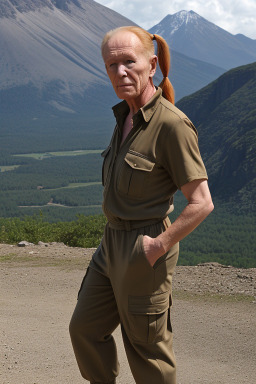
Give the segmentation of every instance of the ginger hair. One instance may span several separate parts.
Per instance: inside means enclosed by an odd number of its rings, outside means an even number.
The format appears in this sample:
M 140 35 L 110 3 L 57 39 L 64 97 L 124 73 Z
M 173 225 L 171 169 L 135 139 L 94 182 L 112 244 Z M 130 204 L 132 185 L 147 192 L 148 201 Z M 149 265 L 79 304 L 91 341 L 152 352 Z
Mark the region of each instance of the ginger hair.
M 103 39 L 101 46 L 101 53 L 104 60 L 104 49 L 106 44 L 111 37 L 118 32 L 125 31 L 134 33 L 141 41 L 146 53 L 150 56 L 154 55 L 155 50 L 153 40 L 155 40 L 157 44 L 157 54 L 159 66 L 161 71 L 163 75 L 163 79 L 159 85 L 162 90 L 163 96 L 172 103 L 174 104 L 175 100 L 175 96 L 173 87 L 168 77 L 169 72 L 171 63 L 169 46 L 168 45 L 164 38 L 156 34 L 154 36 L 142 28 L 135 26 L 125 26 L 117 28 L 106 33 Z

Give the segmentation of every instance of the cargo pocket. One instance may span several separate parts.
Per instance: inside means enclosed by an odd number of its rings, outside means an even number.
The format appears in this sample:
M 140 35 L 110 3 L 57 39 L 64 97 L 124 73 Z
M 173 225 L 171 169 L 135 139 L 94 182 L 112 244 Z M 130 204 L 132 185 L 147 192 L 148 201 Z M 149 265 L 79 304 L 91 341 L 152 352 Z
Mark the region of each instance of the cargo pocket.
M 170 305 L 169 300 L 170 293 L 168 290 L 167 292 L 157 293 L 150 296 L 129 296 L 128 301 L 128 306 L 130 325 L 131 338 L 135 341 L 143 343 L 155 343 L 160 341 L 164 339 L 167 330 L 168 318 L 168 310 Z
M 117 181 L 117 188 L 118 192 L 129 197 L 139 199 L 143 197 L 144 192 L 146 189 L 145 183 L 146 179 L 149 175 L 149 173 L 153 170 L 155 163 L 143 155 L 138 153 L 128 152 L 125 157 Z

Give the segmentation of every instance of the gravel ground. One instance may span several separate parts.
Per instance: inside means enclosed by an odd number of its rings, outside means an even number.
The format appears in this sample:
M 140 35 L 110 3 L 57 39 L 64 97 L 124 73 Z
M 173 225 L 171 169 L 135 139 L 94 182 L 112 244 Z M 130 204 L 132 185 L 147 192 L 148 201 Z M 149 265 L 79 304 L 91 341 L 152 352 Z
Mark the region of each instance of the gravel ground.
M 72 384 L 87 383 L 79 375 L 68 334 L 68 324 L 76 302 L 76 295 L 90 258 L 94 249 L 69 248 L 62 244 L 52 244 L 22 247 L 0 244 L 0 321 L 1 327 L 0 332 L 0 384 Z M 240 269 L 222 266 L 216 263 L 208 263 L 192 267 L 177 266 L 174 278 L 174 304 L 172 310 L 172 320 L 174 332 L 174 345 L 178 366 L 178 384 L 251 384 L 255 382 L 256 372 L 256 347 L 255 292 L 256 269 Z M 115 332 L 121 369 L 117 384 L 134 384 L 125 355 L 119 327 Z

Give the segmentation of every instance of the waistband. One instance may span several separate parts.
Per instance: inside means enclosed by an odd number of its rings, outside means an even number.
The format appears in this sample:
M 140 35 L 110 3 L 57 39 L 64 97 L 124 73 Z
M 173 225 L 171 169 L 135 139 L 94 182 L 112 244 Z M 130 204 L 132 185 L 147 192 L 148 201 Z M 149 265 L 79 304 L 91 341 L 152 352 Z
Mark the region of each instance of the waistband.
M 160 219 L 137 220 L 121 220 L 117 222 L 108 222 L 109 227 L 113 229 L 129 231 L 140 228 L 155 224 L 162 222 L 164 225 L 166 230 L 171 224 L 169 217 L 167 216 L 166 218 Z

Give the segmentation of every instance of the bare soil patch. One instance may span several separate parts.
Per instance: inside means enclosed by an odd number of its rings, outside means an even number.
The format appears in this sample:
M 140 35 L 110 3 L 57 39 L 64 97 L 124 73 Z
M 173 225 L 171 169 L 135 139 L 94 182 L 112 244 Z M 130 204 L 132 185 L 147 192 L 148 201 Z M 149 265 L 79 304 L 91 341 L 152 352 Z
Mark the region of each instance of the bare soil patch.
M 30 246 L 22 248 L 15 246 L 0 244 L 0 322 L 1 326 L 0 339 L 0 382 L 4 384 L 77 384 L 85 382 L 80 376 L 69 339 L 68 326 L 76 301 L 77 292 L 94 249 L 70 248 L 60 244 Z M 178 366 L 178 384 L 229 384 L 233 383 L 246 384 L 255 383 L 256 367 L 255 347 L 256 343 L 255 294 L 256 269 L 239 269 L 231 267 L 225 267 L 215 263 L 210 263 L 192 267 L 177 266 L 174 278 L 174 304 L 172 310 L 172 320 L 174 332 L 174 345 Z M 119 328 L 115 332 L 121 367 L 118 384 L 134 384 L 125 355 Z

